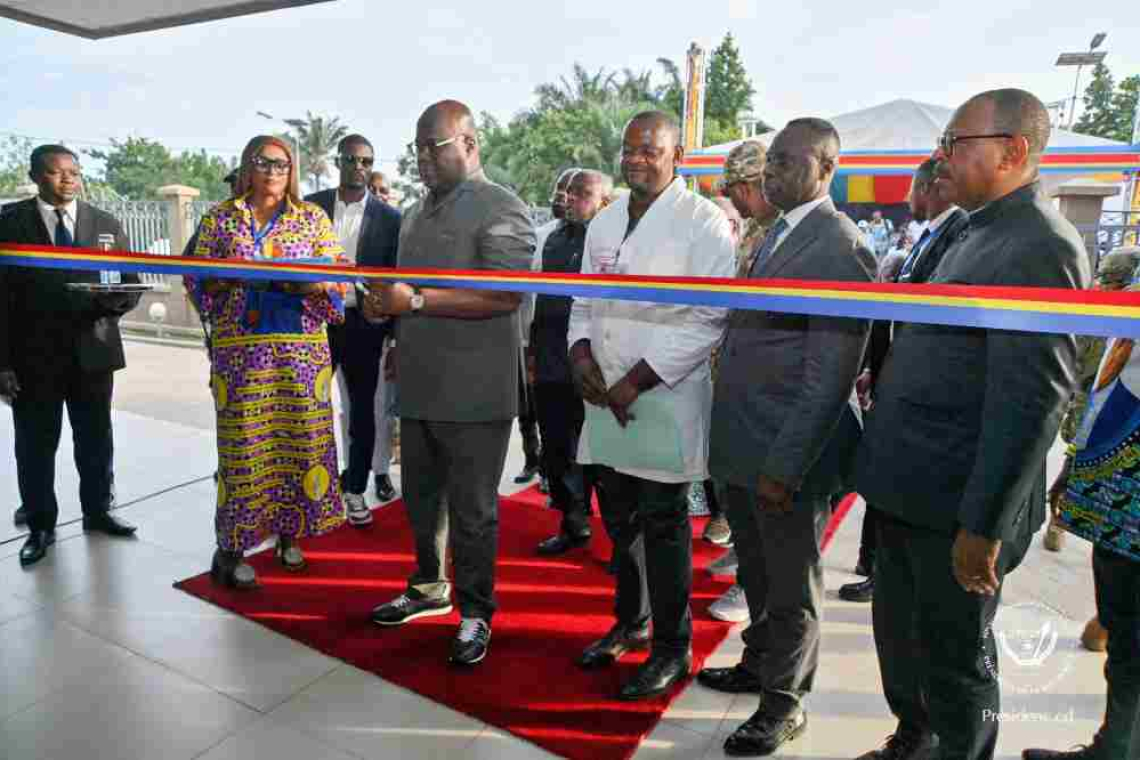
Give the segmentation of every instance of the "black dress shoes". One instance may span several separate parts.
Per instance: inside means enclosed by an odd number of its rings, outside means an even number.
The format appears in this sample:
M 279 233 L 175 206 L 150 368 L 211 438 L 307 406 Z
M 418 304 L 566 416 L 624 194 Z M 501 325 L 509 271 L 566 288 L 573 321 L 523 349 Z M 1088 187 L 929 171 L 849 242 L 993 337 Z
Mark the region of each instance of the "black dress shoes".
M 873 598 L 874 580 L 872 577 L 864 581 L 846 584 L 840 587 L 838 594 L 840 598 L 846 601 L 860 603 L 864 603 L 871 602 Z
M 732 667 L 722 668 L 704 668 L 697 674 L 697 680 L 701 685 L 720 692 L 736 694 L 743 693 L 761 694 L 764 689 L 759 678 L 745 669 L 740 663 Z
M 34 564 L 46 556 L 48 547 L 54 544 L 56 539 L 54 530 L 32 531 L 19 553 L 20 564 L 26 567 Z
M 537 554 L 545 556 L 555 556 L 563 554 L 572 549 L 583 546 L 589 542 L 592 536 L 592 531 L 588 528 L 583 532 L 572 534 L 563 532 L 544 540 L 537 545 Z
M 690 653 L 680 657 L 651 655 L 650 659 L 640 666 L 630 681 L 623 686 L 618 695 L 619 699 L 629 701 L 652 697 L 666 692 L 674 685 L 689 675 L 693 663 Z
M 766 714 L 762 708 L 743 724 L 725 741 L 724 750 L 726 755 L 735 757 L 750 756 L 765 756 L 773 754 L 780 746 L 800 736 L 807 728 L 806 713 L 801 709 L 791 716 L 779 717 Z
M 610 666 L 628 652 L 647 648 L 650 643 L 649 625 L 633 628 L 629 628 L 619 622 L 601 639 L 590 644 L 578 659 L 579 666 L 586 669 L 592 669 Z
M 377 499 L 384 503 L 393 500 L 396 496 L 396 491 L 388 475 L 376 475 L 374 491 Z
M 14 513 L 13 521 L 15 526 L 22 527 L 27 525 L 27 511 L 25 506 L 21 504 Z
M 524 466 L 523 470 L 514 479 L 514 484 L 522 484 L 527 483 L 534 479 L 535 476 L 539 474 L 539 464 L 527 462 Z
M 130 524 L 108 513 L 83 517 L 83 531 L 88 532 L 100 532 L 110 536 L 119 537 L 129 537 L 135 534 L 137 527 Z

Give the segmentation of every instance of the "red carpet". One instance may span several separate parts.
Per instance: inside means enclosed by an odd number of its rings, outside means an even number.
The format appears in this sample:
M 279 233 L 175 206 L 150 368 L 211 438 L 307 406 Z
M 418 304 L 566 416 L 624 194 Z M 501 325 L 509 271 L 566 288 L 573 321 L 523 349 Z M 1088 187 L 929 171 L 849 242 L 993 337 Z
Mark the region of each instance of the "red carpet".
M 572 660 L 589 643 L 604 634 L 612 623 L 613 579 L 603 571 L 611 547 L 596 517 L 592 546 L 552 560 L 535 557 L 534 546 L 557 529 L 560 513 L 540 507 L 545 498 L 535 488 L 502 501 L 497 588 L 499 605 L 488 659 L 471 671 L 449 668 L 446 661 L 459 614 L 419 620 L 402 627 L 381 629 L 368 620 L 372 607 L 401 593 L 414 562 L 412 536 L 400 501 L 376 511 L 373 525 L 364 531 L 346 527 L 303 544 L 310 568 L 300 575 L 285 573 L 266 550 L 251 559 L 262 585 L 252 592 L 233 592 L 214 586 L 207 573 L 178 583 L 176 587 L 447 706 L 505 730 L 563 757 L 584 760 L 623 760 L 631 756 L 677 694 L 635 704 L 611 698 L 646 655 L 629 658 L 613 669 L 589 672 L 577 668 Z M 724 551 L 698 539 L 694 542 L 693 645 L 694 673 L 727 635 L 732 626 L 712 619 L 706 609 L 729 586 L 702 570 Z M 837 525 L 847 510 L 840 508 L 832 522 Z M 699 536 L 704 520 L 694 523 L 694 535 Z
M 611 698 L 645 655 L 633 657 L 608 670 L 588 672 L 575 667 L 573 660 L 586 645 L 603 635 L 612 624 L 613 579 L 603 571 L 610 547 L 596 518 L 592 546 L 552 560 L 535 557 L 534 545 L 557 530 L 560 513 L 538 506 L 545 498 L 534 489 L 520 496 L 502 500 L 500 548 L 496 589 L 500 608 L 494 620 L 490 654 L 473 671 L 453 670 L 446 662 L 459 614 L 419 620 L 402 627 L 382 629 L 369 621 L 371 608 L 401 592 L 414 564 L 413 542 L 401 502 L 376 511 L 373 526 L 362 531 L 347 527 L 302 544 L 311 567 L 299 576 L 282 571 L 267 551 L 251 559 L 262 585 L 252 592 L 233 592 L 214 586 L 207 573 L 176 584 L 181 589 L 442 704 L 500 728 L 564 757 L 585 760 L 617 760 L 628 758 L 657 723 L 673 698 L 626 704 Z M 694 671 L 728 634 L 731 625 L 710 619 L 706 609 L 730 584 L 696 571 L 693 585 Z M 694 542 L 694 567 L 703 568 L 724 551 L 700 540 Z

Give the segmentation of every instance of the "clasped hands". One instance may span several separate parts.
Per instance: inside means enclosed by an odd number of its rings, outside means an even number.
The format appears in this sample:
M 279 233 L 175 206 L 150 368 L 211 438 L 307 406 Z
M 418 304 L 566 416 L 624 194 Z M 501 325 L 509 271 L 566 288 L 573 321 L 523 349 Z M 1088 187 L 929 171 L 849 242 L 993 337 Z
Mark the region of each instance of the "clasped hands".
M 642 392 L 629 373 L 611 388 L 607 388 L 604 376 L 594 358 L 588 342 L 580 341 L 571 348 L 571 361 L 573 380 L 584 400 L 595 406 L 609 408 L 620 426 L 624 428 L 635 418 L 629 409 Z

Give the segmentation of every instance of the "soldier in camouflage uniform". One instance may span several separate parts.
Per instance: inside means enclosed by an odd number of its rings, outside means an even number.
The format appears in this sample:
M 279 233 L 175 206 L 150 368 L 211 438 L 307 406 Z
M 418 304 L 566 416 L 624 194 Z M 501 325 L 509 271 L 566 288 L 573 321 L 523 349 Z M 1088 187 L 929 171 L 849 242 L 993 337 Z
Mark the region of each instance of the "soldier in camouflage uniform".
M 762 192 L 762 175 L 766 160 L 766 148 L 760 141 L 748 140 L 733 148 L 726 158 L 721 191 L 723 196 L 729 199 L 746 222 L 738 248 L 738 265 L 737 276 L 742 277 L 746 275 L 767 231 L 780 212 L 768 203 Z
M 1072 444 L 1085 413 L 1089 398 L 1106 346 L 1106 338 L 1092 336 L 1077 336 L 1078 350 L 1077 388 L 1072 395 L 1059 433 L 1066 444 Z M 1140 247 L 1129 247 L 1115 250 L 1102 258 L 1097 269 L 1097 288 L 1104 290 L 1122 290 L 1131 283 L 1140 258 Z M 1053 515 L 1044 537 L 1044 546 L 1051 551 L 1060 551 L 1063 545 L 1065 533 L 1055 522 L 1057 502 L 1064 488 L 1057 485 L 1065 483 L 1065 476 L 1071 464 L 1071 458 L 1067 455 L 1062 470 L 1050 491 L 1049 497 Z

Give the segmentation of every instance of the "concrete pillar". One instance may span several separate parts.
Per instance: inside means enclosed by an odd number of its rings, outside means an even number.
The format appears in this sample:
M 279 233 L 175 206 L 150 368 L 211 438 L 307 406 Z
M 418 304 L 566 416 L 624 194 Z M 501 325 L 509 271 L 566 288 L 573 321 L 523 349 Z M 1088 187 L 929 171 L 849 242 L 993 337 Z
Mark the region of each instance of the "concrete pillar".
M 1116 184 L 1076 180 L 1058 186 L 1050 192 L 1050 196 L 1057 199 L 1060 212 L 1080 231 L 1094 269 L 1099 259 L 1096 237 L 1096 228 L 1101 219 L 1103 203 L 1106 199 L 1120 194 L 1120 186 Z
M 192 187 L 177 185 L 169 185 L 158 188 L 158 194 L 168 203 L 167 214 L 167 226 L 169 235 L 171 255 L 181 255 L 186 245 L 194 231 L 188 206 L 192 200 L 200 196 L 200 191 Z

